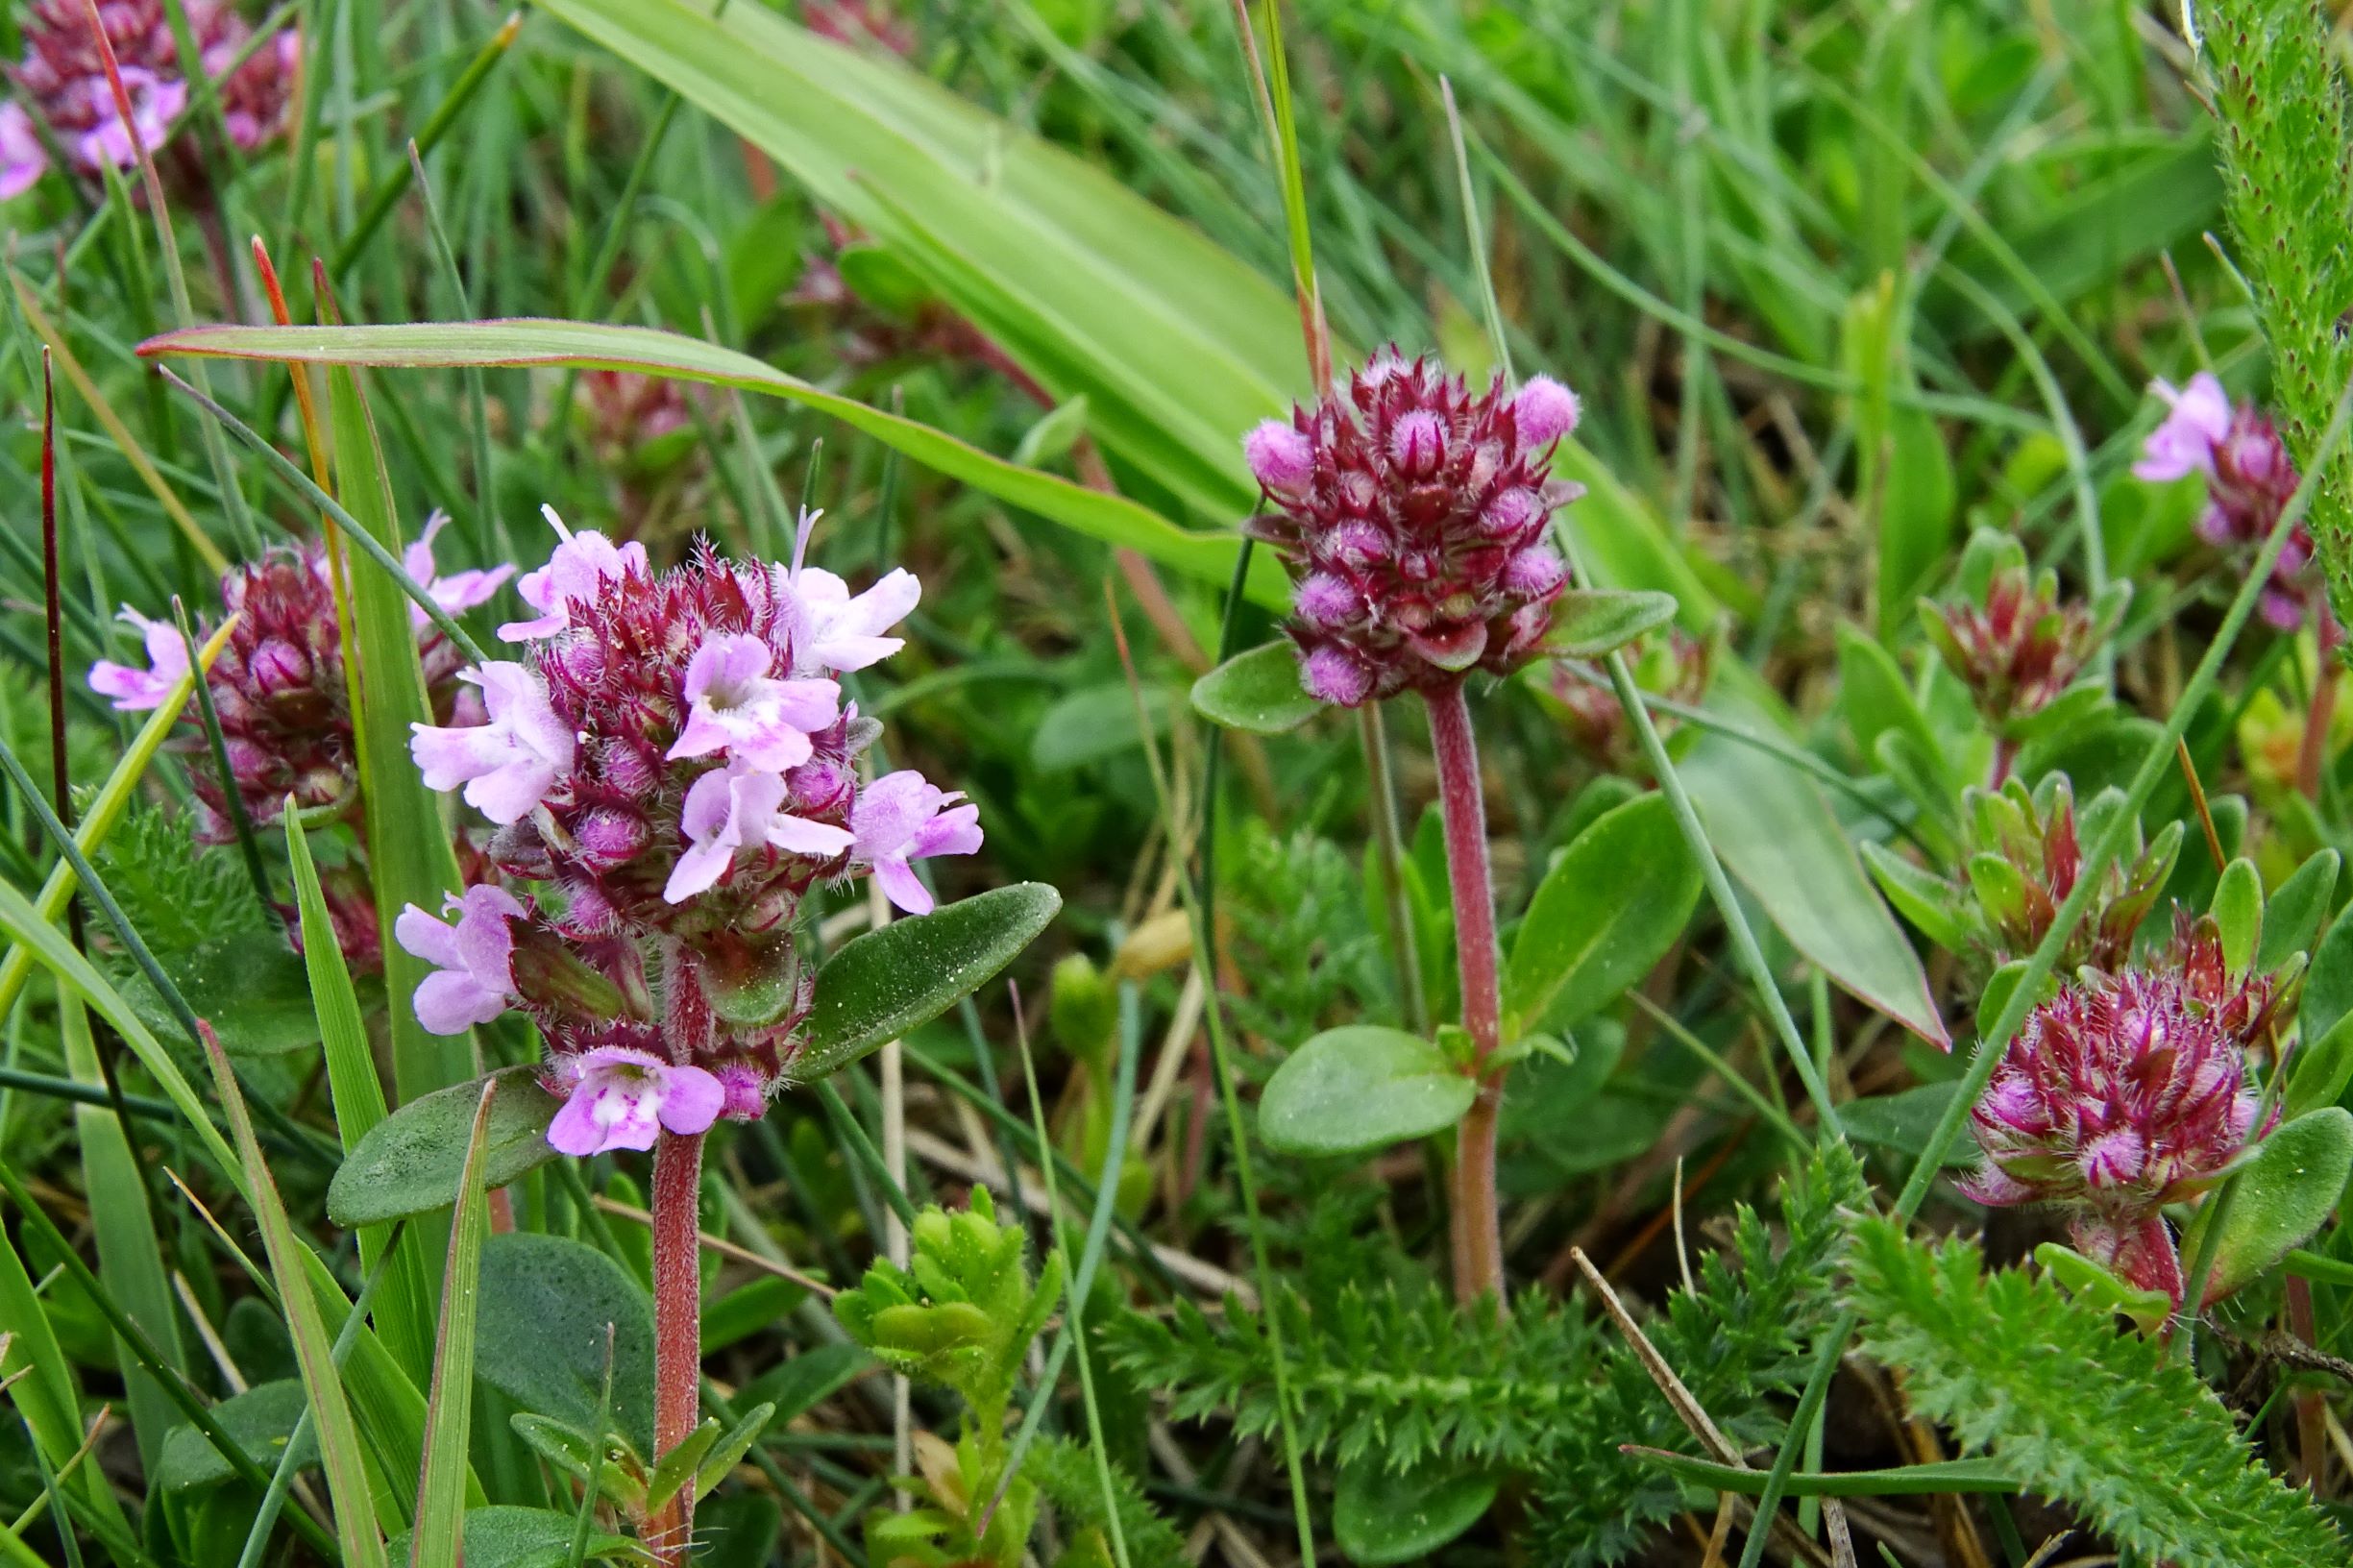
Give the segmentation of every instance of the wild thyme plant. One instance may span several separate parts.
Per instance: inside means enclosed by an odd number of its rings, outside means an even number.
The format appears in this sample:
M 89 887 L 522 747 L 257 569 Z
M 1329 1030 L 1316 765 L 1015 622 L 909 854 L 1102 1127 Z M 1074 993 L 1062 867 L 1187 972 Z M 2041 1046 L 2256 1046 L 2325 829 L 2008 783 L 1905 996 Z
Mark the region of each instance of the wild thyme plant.
M 1465 684 L 1473 673 L 1507 676 L 1535 658 L 1569 573 L 1547 540 L 1551 515 L 1581 487 L 1550 479 L 1547 453 L 1577 425 L 1577 398 L 1548 377 L 1508 392 L 1500 378 L 1480 396 L 1427 359 L 1407 360 L 1391 347 L 1351 375 L 1346 390 L 1251 431 L 1244 450 L 1270 507 L 1250 528 L 1274 548 L 1295 578 L 1289 633 L 1298 649 L 1301 685 L 1316 701 L 1351 708 L 1410 691 L 1424 698 L 1436 755 L 1454 906 L 1468 1072 L 1478 1091 L 1460 1125 L 1452 1202 L 1456 1289 L 1462 1303 L 1506 1292 L 1495 1178 L 1497 1124 L 1507 1058 L 1483 786 Z

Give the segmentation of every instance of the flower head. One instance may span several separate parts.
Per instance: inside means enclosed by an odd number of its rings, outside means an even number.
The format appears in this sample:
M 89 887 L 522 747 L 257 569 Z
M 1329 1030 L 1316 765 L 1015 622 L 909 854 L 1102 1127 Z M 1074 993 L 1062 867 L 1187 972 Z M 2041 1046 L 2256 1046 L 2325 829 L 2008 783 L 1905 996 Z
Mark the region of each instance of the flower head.
M 2033 574 L 2021 559 L 1993 570 L 1979 601 L 1922 602 L 1924 627 L 1949 669 L 1967 688 L 1989 725 L 2001 734 L 2043 711 L 2073 683 L 2120 619 L 2124 603 L 2120 590 L 2094 604 L 2062 599 L 2054 573 Z
M 2008 1046 L 1971 1121 L 1986 1162 L 1962 1189 L 1989 1207 L 2048 1202 L 2068 1208 L 2071 1234 L 2080 1248 L 2140 1287 L 2166 1290 L 2178 1305 L 2183 1292 L 2178 1262 L 2160 1213 L 2164 1205 L 2199 1193 L 2220 1179 L 2259 1135 L 2260 1098 L 2239 1036 L 2223 1007 L 2181 968 L 2170 966 L 2085 978 L 2036 1009 Z
M 549 1129 L 549 1141 L 563 1153 L 583 1157 L 617 1149 L 650 1150 L 662 1129 L 686 1136 L 707 1131 L 724 1107 L 728 1094 L 719 1079 L 703 1067 L 668 1063 L 650 1051 L 603 1044 L 561 1059 L 556 1073 L 565 1099 Z
M 159 156 L 159 169 L 187 191 L 202 193 L 201 166 L 193 153 L 165 147 L 170 130 L 194 98 L 165 0 L 107 0 L 98 12 L 131 109 L 127 122 L 83 6 L 76 0 L 35 0 L 22 29 L 26 52 L 15 65 L 0 68 L 22 100 L 0 108 L 0 199 L 25 188 L 45 170 L 48 157 L 31 129 L 36 120 L 46 126 L 76 173 L 94 179 L 108 168 L 131 169 L 142 151 Z M 257 150 L 282 131 L 300 48 L 290 29 L 248 51 L 253 31 L 227 0 L 184 0 L 183 15 L 199 51 L 198 68 L 212 82 L 230 135 L 244 152 Z
M 2197 526 L 2204 541 L 2241 559 L 2251 557 L 2267 539 L 2298 485 L 2298 475 L 2271 418 L 2251 404 L 2233 404 L 2214 375 L 2201 372 L 2181 391 L 2159 380 L 2152 388 L 2171 405 L 2168 417 L 2145 441 L 2142 458 L 2132 470 L 2141 478 L 2167 482 L 2198 474 L 2207 480 L 2208 500 Z M 2310 572 L 2315 547 L 2309 528 L 2297 523 L 2274 566 L 2258 607 L 2267 622 L 2281 630 L 2293 630 L 2303 625 L 2318 596 Z
M 1345 391 L 1255 429 L 1245 440 L 1245 456 L 1270 506 L 1250 527 L 1278 551 L 1298 582 L 1290 634 L 1300 652 L 1303 686 L 1321 700 L 1349 707 L 1405 691 L 1441 689 L 1475 669 L 1507 674 L 1532 657 L 1550 624 L 1550 606 L 1568 583 L 1566 566 L 1543 540 L 1551 511 L 1581 491 L 1549 479 L 1545 453 L 1577 421 L 1576 398 L 1550 378 L 1536 378 L 1513 395 L 1498 380 L 1479 395 L 1428 360 L 1407 361 L 1391 348 L 1355 374 Z
M 919 591 L 912 575 L 894 571 L 862 594 L 814 566 L 738 565 L 700 546 L 682 567 L 654 573 L 642 550 L 561 527 L 552 558 L 517 584 L 542 618 L 505 630 L 519 656 L 463 673 L 485 697 L 486 724 L 418 725 L 411 750 L 430 788 L 457 789 L 501 828 L 486 846 L 490 875 L 532 891 L 515 928 L 509 981 L 498 990 L 536 1024 L 551 1052 L 550 1086 L 568 1097 L 552 1139 L 567 1152 L 649 1145 L 658 1125 L 686 1131 L 664 1107 L 684 1106 L 698 1131 L 718 1115 L 756 1117 L 790 1062 L 814 993 L 794 935 L 802 900 L 815 886 L 870 870 L 903 909 L 930 909 L 910 859 L 978 848 L 977 811 L 907 772 L 859 789 L 857 759 L 881 727 L 844 705 L 833 673 L 862 668 L 901 646 L 882 633 L 912 609 Z

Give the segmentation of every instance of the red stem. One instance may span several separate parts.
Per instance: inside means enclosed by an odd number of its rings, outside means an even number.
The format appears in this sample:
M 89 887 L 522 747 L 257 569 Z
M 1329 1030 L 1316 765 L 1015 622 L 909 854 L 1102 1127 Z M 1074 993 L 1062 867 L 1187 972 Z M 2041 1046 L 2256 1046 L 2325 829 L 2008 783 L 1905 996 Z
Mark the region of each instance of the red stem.
M 703 1136 L 663 1132 L 655 1148 L 651 1213 L 656 1352 L 655 1457 L 666 1454 L 694 1432 L 699 1416 L 699 1192 Z M 664 1568 L 686 1568 L 691 1547 L 694 1501 L 691 1482 L 645 1524 L 644 1537 Z
M 2328 753 L 2328 740 L 2338 698 L 2339 674 L 2337 651 L 2345 637 L 2330 609 L 2324 604 L 2318 609 L 2318 655 L 2314 686 L 2298 754 L 2297 786 L 2300 792 L 2318 803 Z
M 1479 1094 L 1459 1126 L 1453 1195 L 1457 1296 L 1463 1305 L 1491 1293 L 1500 1309 L 1504 1294 L 1503 1256 L 1496 1185 L 1496 1126 L 1501 1095 L 1501 1072 L 1490 1072 L 1487 1064 L 1500 1046 L 1499 957 L 1482 782 L 1474 733 L 1460 682 L 1425 695 L 1436 762 L 1455 919 L 1463 1024 L 1473 1040 Z

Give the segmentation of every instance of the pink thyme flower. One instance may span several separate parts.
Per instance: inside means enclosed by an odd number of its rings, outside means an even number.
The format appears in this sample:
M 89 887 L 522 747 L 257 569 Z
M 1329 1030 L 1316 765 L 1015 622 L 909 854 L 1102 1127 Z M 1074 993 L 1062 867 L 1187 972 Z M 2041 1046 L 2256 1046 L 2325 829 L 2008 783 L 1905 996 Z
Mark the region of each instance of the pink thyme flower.
M 507 563 L 486 570 L 468 570 L 443 576 L 438 572 L 431 543 L 451 521 L 447 512 L 437 509 L 430 513 L 418 538 L 406 547 L 403 559 L 404 569 L 441 608 L 454 617 L 489 600 L 516 570 Z M 422 607 L 412 603 L 408 607 L 413 631 L 425 634 L 432 624 Z
M 542 506 L 543 515 L 559 535 L 560 543 L 546 565 L 523 576 L 516 585 L 519 596 L 542 614 L 532 621 L 507 623 L 497 629 L 502 641 L 522 642 L 551 636 L 570 625 L 575 604 L 593 602 L 608 584 L 631 574 L 644 575 L 650 571 L 645 545 L 634 541 L 618 547 L 598 530 L 584 530 L 575 535 L 551 506 Z
M 2204 541 L 2243 560 L 2252 556 L 2267 540 L 2297 487 L 2299 478 L 2271 419 L 2252 404 L 2233 404 L 2215 376 L 2202 372 L 2181 392 L 2160 380 L 2152 388 L 2172 405 L 2168 417 L 2146 439 L 2134 475 L 2154 481 L 2169 481 L 2198 474 L 2207 480 L 2208 501 L 2197 524 Z M 2292 528 L 2258 606 L 2267 625 L 2290 632 L 2303 625 L 2319 595 L 2309 572 L 2316 549 L 2309 529 L 2301 522 Z
M 851 820 L 856 838 L 853 858 L 871 867 L 875 879 L 893 904 L 911 915 L 927 915 L 935 908 L 933 896 L 912 870 L 910 861 L 936 855 L 958 855 L 975 853 L 984 842 L 975 805 L 964 802 L 961 793 L 944 792 L 909 769 L 882 776 L 861 790 Z
M 93 178 L 109 167 L 129 169 L 141 150 L 157 155 L 161 174 L 188 195 L 209 199 L 194 149 L 167 144 L 170 130 L 195 97 L 164 0 L 108 0 L 98 12 L 132 108 L 126 124 L 80 0 L 36 0 L 22 29 L 26 54 L 4 72 L 22 98 L 21 127 L 44 122 L 77 173 Z M 199 67 L 213 83 L 230 135 L 243 151 L 253 152 L 283 130 L 299 51 L 295 33 L 286 30 L 252 52 L 241 67 L 231 70 L 252 37 L 251 28 L 226 0 L 186 0 L 182 12 L 199 52 Z M 30 184 L 47 163 L 0 128 L 0 196 Z
M 2182 390 L 2160 379 L 2150 388 L 2169 404 L 2169 415 L 2145 438 L 2143 457 L 2133 466 L 2133 473 L 2142 479 L 2162 482 L 2214 471 L 2213 449 L 2226 438 L 2233 419 L 2232 404 L 2218 378 L 2209 372 L 2199 372 Z
M 554 711 L 537 674 L 520 663 L 493 661 L 461 677 L 481 688 L 490 722 L 480 726 L 452 728 L 414 723 L 411 752 L 429 789 L 447 790 L 463 785 L 465 799 L 495 822 L 511 825 L 543 801 L 560 774 L 574 765 L 575 735 Z
M 810 736 L 830 726 L 839 715 L 839 685 L 829 679 L 775 679 L 769 675 L 775 655 L 766 641 L 747 633 L 723 633 L 709 637 L 689 660 L 682 690 L 691 706 L 688 721 L 667 756 L 673 760 L 723 752 L 735 762 L 754 769 L 784 770 L 807 761 L 814 751 Z
M 867 668 L 903 648 L 903 639 L 880 635 L 914 611 L 920 599 L 920 582 L 905 569 L 895 569 L 863 593 L 852 597 L 844 578 L 823 569 L 805 566 L 789 577 L 789 596 L 794 608 L 793 634 L 797 651 L 797 672 L 807 673 L 822 669 L 845 674 Z
M 1986 1164 L 1961 1186 L 1966 1194 L 1991 1207 L 2050 1202 L 2067 1208 L 2074 1244 L 2141 1288 L 2165 1290 L 2178 1306 L 2184 1293 L 2178 1260 L 2161 1213 L 2163 1206 L 2202 1192 L 2222 1177 L 2259 1135 L 2260 1094 L 2228 1015 L 2229 1003 L 2180 968 L 2090 975 L 2037 1008 L 2011 1042 L 1971 1119 Z
M 703 1067 L 672 1064 L 648 1051 L 604 1044 L 563 1058 L 556 1068 L 567 1097 L 549 1129 L 549 1141 L 561 1152 L 581 1158 L 621 1148 L 641 1151 L 651 1149 L 661 1129 L 687 1136 L 707 1131 L 725 1105 L 727 1094 L 720 1080 Z
M 1300 584 L 1289 633 L 1300 652 L 1303 686 L 1322 701 L 1350 707 L 1409 690 L 1434 691 L 1458 682 L 1474 669 L 1506 675 L 1532 658 L 1569 575 L 1543 536 L 1551 512 L 1582 491 L 1549 479 L 1546 452 L 1576 424 L 1577 403 L 1564 386 L 1540 377 L 1513 395 L 1498 379 L 1480 396 L 1429 360 L 1405 360 L 1393 348 L 1384 351 L 1315 408 L 1295 408 L 1289 423 L 1262 423 L 1245 439 L 1245 454 L 1271 508 L 1249 524 L 1253 535 L 1272 545 Z
M 410 903 L 395 922 L 395 937 L 406 951 L 440 968 L 419 984 L 414 1002 L 418 1021 L 430 1033 L 451 1036 L 494 1019 L 506 1011 L 515 989 L 513 921 L 525 918 L 526 907 L 506 890 L 483 884 L 445 897 L 445 911 L 457 914 L 453 925 Z
M 729 869 L 737 851 L 765 845 L 792 853 L 827 859 L 851 846 L 850 831 L 781 810 L 790 792 L 785 778 L 772 772 L 707 772 L 689 789 L 681 815 L 681 830 L 692 844 L 679 857 L 663 893 L 667 902 L 677 903 L 713 886 Z
M 19 102 L 0 103 L 0 201 L 10 200 L 30 188 L 47 170 L 48 156 L 35 130 L 31 117 Z
M 163 703 L 173 686 L 187 675 L 189 669 L 185 644 L 175 625 L 149 618 L 124 604 L 116 619 L 138 628 L 151 668 L 140 670 L 105 660 L 94 663 L 88 676 L 91 689 L 113 699 L 111 705 L 119 711 L 150 711 Z

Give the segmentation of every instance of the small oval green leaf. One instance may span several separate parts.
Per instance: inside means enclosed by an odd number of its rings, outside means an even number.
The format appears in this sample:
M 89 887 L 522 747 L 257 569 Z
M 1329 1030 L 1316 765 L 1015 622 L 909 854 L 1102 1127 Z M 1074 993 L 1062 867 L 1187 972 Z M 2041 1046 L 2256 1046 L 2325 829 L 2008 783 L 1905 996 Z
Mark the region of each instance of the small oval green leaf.
M 1200 677 L 1191 688 L 1190 701 L 1198 714 L 1224 727 L 1263 734 L 1287 733 L 1315 715 L 1324 705 L 1303 688 L 1297 653 L 1288 642 L 1280 640 L 1238 654 Z
M 810 1084 L 939 1016 L 999 972 L 1050 923 L 1063 902 L 1057 891 L 1042 883 L 1020 883 L 980 894 L 919 918 L 905 918 L 848 942 L 818 973 L 812 1010 L 802 1028 L 803 1048 L 785 1067 L 788 1082 Z
M 1305 1156 L 1353 1156 L 1441 1131 L 1457 1122 L 1477 1097 L 1475 1082 L 1450 1066 L 1436 1046 L 1404 1031 L 1372 1024 L 1331 1029 L 1307 1041 L 1285 1061 L 1267 1084 L 1260 1104 L 1260 1130 L 1267 1144 L 1281 1153 Z
M 1541 651 L 1554 657 L 1599 658 L 1625 646 L 1640 636 L 1674 620 L 1679 607 L 1674 596 L 1657 591 L 1567 590 L 1554 603 L 1551 628 L 1542 641 Z
M 1655 966 L 1686 925 L 1702 892 L 1702 875 L 1664 796 L 1653 794 L 1616 807 L 1589 824 L 1561 853 L 1536 893 L 1511 950 L 1502 988 L 1505 1013 L 1526 1030 L 1565 1033 L 1610 1002 Z
M 2233 975 L 2248 973 L 2259 949 L 2265 919 L 2265 903 L 2261 876 L 2252 861 L 2243 857 L 2230 862 L 2221 874 L 2208 910 L 2219 928 L 2225 968 Z
M 1333 1529 L 1346 1556 L 1361 1568 L 1374 1568 L 1418 1560 L 1455 1540 L 1483 1517 L 1498 1493 L 1498 1480 L 1494 1475 L 1461 1467 L 1445 1459 L 1426 1460 L 1401 1474 L 1391 1470 L 1375 1455 L 1341 1467 L 1334 1498 Z
M 2270 894 L 2265 904 L 2262 941 L 2258 951 L 2257 968 L 2268 974 L 2310 947 L 2332 903 L 2342 859 L 2336 849 L 2322 849 L 2314 853 Z
M 479 1081 L 441 1090 L 402 1106 L 366 1134 L 343 1163 L 330 1185 L 327 1204 L 330 1219 L 346 1230 L 448 1208 L 453 1204 L 481 1090 Z M 505 1186 L 556 1154 L 545 1136 L 560 1102 L 540 1087 L 533 1067 L 512 1066 L 494 1074 L 501 1086 L 490 1110 L 484 1164 L 484 1185 L 490 1188 Z
M 2223 1298 L 2256 1277 L 2315 1233 L 2336 1208 L 2353 1172 L 2353 1113 L 2329 1105 L 2289 1121 L 2262 1141 L 2253 1160 L 2237 1178 L 2238 1188 L 2224 1215 L 2205 1299 L 2209 1303 Z M 2183 1249 L 2186 1257 L 2196 1255 L 2191 1241 L 2200 1228 L 2194 1224 Z

